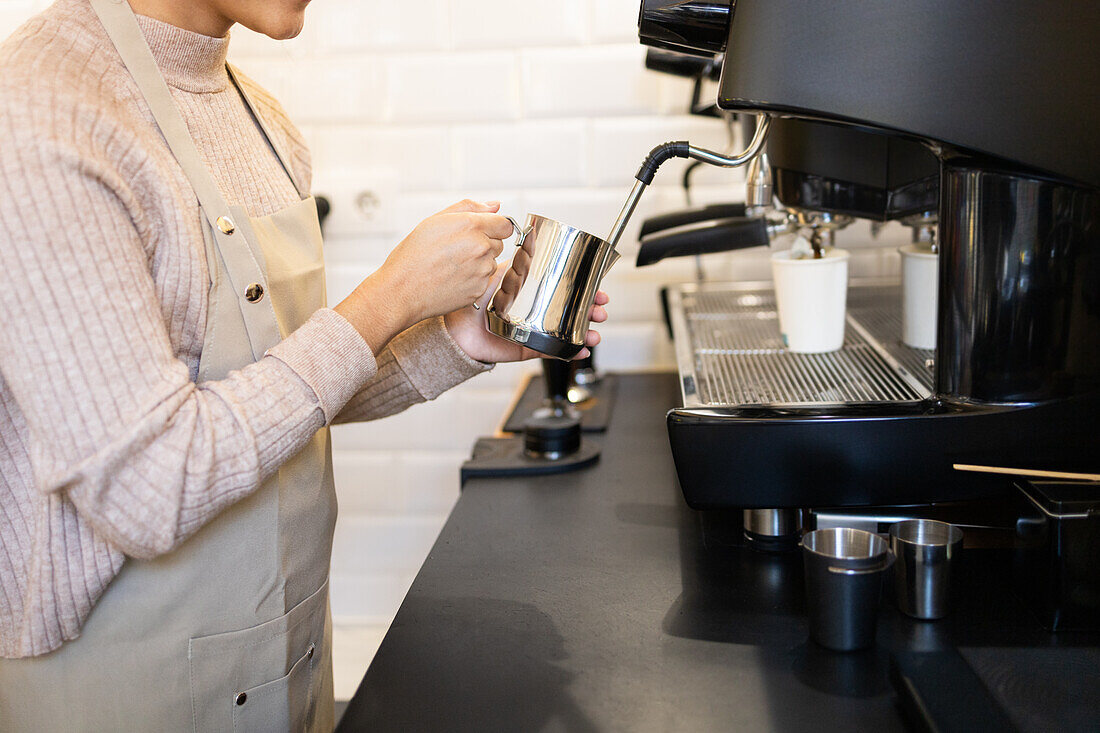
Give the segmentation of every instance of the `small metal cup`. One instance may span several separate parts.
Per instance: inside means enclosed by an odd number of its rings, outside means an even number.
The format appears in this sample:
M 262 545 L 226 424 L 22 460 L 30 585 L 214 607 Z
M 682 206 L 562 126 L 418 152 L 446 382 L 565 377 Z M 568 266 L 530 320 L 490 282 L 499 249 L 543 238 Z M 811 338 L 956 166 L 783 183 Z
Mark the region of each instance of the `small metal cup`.
M 895 523 L 889 530 L 891 548 L 897 558 L 894 574 L 897 605 L 903 613 L 918 619 L 937 619 L 947 615 L 950 605 L 950 589 L 951 567 L 962 546 L 963 532 L 952 524 L 933 520 L 917 519 Z
M 601 279 L 619 257 L 612 244 L 605 240 L 560 222 L 530 213 L 523 228 L 512 222 L 520 234 L 512 263 L 488 309 L 487 326 L 490 332 L 551 357 L 569 360 L 583 349 L 590 321 L 589 317 Z
M 871 646 L 875 639 L 878 607 L 880 603 L 883 573 L 893 563 L 893 556 L 885 540 L 873 533 L 849 528 L 831 528 L 807 533 L 802 540 L 810 631 L 811 638 L 821 646 L 838 651 L 853 651 Z

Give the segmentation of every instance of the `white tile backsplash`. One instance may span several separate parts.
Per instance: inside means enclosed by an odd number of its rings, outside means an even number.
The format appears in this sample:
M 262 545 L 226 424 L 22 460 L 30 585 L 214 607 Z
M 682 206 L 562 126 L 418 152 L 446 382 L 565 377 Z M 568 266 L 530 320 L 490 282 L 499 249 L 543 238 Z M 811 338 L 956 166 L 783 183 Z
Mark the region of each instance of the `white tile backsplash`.
M 468 450 L 457 451 L 412 449 L 397 451 L 355 450 L 341 451 L 334 468 L 340 511 L 343 516 L 398 518 L 406 515 L 413 516 L 440 517 L 448 514 L 459 496 L 459 466 L 468 456 Z
M 555 49 L 536 49 L 522 52 L 522 91 L 524 113 L 531 117 L 583 116 L 596 117 L 605 115 L 652 114 L 659 110 L 656 74 L 643 69 L 644 48 L 637 44 Z
M 418 569 L 434 543 L 446 513 L 440 514 L 409 517 L 396 515 L 382 516 L 347 517 L 338 525 L 334 539 L 332 571 L 336 573 L 349 574 L 386 574 L 397 571 L 414 571 Z
M 449 122 L 513 120 L 519 117 L 518 68 L 516 53 L 511 51 L 408 54 L 389 56 L 386 60 L 387 99 L 391 122 L 422 122 L 429 121 Z
M 589 185 L 615 187 L 627 186 L 652 148 L 661 143 L 680 140 L 688 140 L 697 147 L 722 150 L 726 148 L 728 135 L 724 122 L 718 119 L 685 117 L 611 117 L 592 120 L 586 154 L 589 165 Z M 655 179 L 655 185 L 679 185 L 688 161 L 674 158 L 661 166 Z M 731 181 L 730 171 L 722 171 L 719 182 Z M 704 183 L 701 169 L 693 174 L 693 181 Z
M 282 76 L 282 103 L 291 113 L 296 123 L 369 122 L 382 122 L 388 117 L 386 74 L 382 55 L 344 55 L 336 58 L 318 58 L 298 59 L 280 64 L 278 70 Z
M 637 24 L 640 0 L 599 0 L 588 3 L 591 26 L 590 37 L 593 43 L 633 43 L 637 41 Z
M 359 174 L 363 191 L 373 191 L 370 187 L 380 174 L 386 184 L 394 184 L 402 191 L 450 189 L 452 178 L 451 153 L 451 129 L 430 119 L 420 124 L 409 123 L 397 125 L 347 124 L 313 125 L 312 155 L 318 181 L 335 170 L 345 176 Z
M 459 126 L 454 133 L 455 184 L 461 189 L 489 188 L 504 184 L 515 188 L 537 187 L 580 186 L 584 177 L 584 162 L 585 120 L 546 120 Z
M 450 0 L 452 45 L 459 49 L 516 48 L 550 45 L 574 45 L 583 42 L 586 34 L 586 15 L 588 0 L 557 0 L 553 2 L 518 2 L 514 0 Z
M 606 235 L 648 150 L 676 138 L 722 151 L 731 145 L 724 121 L 688 116 L 691 83 L 644 70 L 645 49 L 636 43 L 638 0 L 559 0 L 555 2 L 504 0 L 324 0 L 309 7 L 306 28 L 299 38 L 278 43 L 241 28 L 233 30 L 232 61 L 274 93 L 301 128 L 313 151 L 315 192 L 329 196 L 334 207 L 325 229 L 329 301 L 335 304 L 384 261 L 389 252 L 421 219 L 460 199 L 502 200 L 503 211 L 521 219 L 528 211 L 563 220 L 598 235 Z M 538 364 L 500 365 L 430 403 L 382 421 L 333 428 L 334 465 L 341 508 L 334 549 L 332 586 L 338 698 L 352 693 L 459 493 L 459 468 L 477 437 L 496 430 L 519 385 Z M 637 229 L 644 217 L 683 207 L 682 161 L 667 162 L 646 194 L 620 245 L 623 256 L 604 283 L 613 301 L 597 357 L 600 368 L 630 370 L 674 367 L 673 351 L 665 333 L 658 296 L 661 285 L 695 278 L 694 258 L 672 259 L 644 269 L 634 267 Z M 908 241 L 908 230 L 889 224 L 874 239 L 865 223 L 842 232 L 837 243 L 852 250 L 851 271 L 855 277 L 898 274 L 896 247 Z M 770 280 L 767 247 L 702 258 L 708 279 Z M 743 200 L 742 172 L 708 168 L 697 171 L 691 196 L 695 205 Z M 44 0 L 0 0 L 0 37 L 48 3 Z
M 414 3 L 400 2 L 392 0 L 326 0 L 310 8 L 307 24 L 318 40 L 317 48 L 325 53 L 372 53 L 380 51 L 434 51 L 448 48 L 450 37 L 451 3 L 446 0 L 418 0 Z
M 508 398 L 507 390 L 485 390 L 474 380 L 441 396 L 431 403 L 418 405 L 382 421 L 333 426 L 333 450 L 403 450 L 413 446 L 423 450 L 451 451 L 470 448 L 476 436 L 491 433 L 498 423 L 503 402 Z M 470 438 L 465 444 L 456 444 L 456 435 Z
M 0 37 L 5 37 L 22 24 L 38 10 L 41 3 L 37 3 L 30 0 L 1 0 L 0 5 Z

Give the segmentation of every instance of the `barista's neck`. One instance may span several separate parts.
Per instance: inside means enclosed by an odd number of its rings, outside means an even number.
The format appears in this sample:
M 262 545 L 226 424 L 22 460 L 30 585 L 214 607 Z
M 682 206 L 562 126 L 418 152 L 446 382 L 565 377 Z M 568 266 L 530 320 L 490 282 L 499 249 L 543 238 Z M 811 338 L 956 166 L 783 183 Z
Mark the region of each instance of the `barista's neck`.
M 186 3 L 181 3 L 176 0 L 128 0 L 135 13 L 166 22 L 177 27 L 214 38 L 222 38 L 227 35 L 234 22 L 224 15 L 208 0 L 192 0 Z

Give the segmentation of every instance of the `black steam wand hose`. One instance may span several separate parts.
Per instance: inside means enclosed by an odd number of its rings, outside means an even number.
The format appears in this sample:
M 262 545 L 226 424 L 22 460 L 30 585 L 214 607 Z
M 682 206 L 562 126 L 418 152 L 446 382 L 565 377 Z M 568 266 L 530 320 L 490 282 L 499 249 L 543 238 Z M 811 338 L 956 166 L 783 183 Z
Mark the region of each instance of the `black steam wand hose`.
M 769 128 L 770 118 L 760 114 L 752 140 L 743 152 L 731 156 L 692 146 L 686 141 L 667 142 L 654 148 L 645 159 L 636 176 L 636 180 L 624 206 L 614 224 L 607 241 L 615 248 L 645 189 L 651 183 L 658 168 L 666 161 L 674 157 L 689 158 L 708 164 L 724 167 L 738 167 L 752 160 L 761 150 L 766 140 Z

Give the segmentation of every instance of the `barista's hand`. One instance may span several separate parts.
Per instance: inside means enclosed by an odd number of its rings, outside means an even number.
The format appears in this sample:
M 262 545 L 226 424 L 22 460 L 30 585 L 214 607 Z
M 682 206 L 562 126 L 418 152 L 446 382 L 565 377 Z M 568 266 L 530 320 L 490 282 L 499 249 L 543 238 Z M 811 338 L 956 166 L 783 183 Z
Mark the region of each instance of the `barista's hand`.
M 358 330 L 374 353 L 378 353 L 393 336 L 420 321 L 466 307 L 489 293 L 496 270 L 495 258 L 503 251 L 503 239 L 512 233 L 512 225 L 505 217 L 497 215 L 499 202 L 486 204 L 464 200 L 424 220 L 392 251 L 381 268 L 361 283 L 352 294 L 334 308 Z
M 498 266 L 491 288 L 477 301 L 481 309 L 476 311 L 471 305 L 454 311 L 445 315 L 445 324 L 452 337 L 468 356 L 478 361 L 489 363 L 495 363 L 519 361 L 543 356 L 537 352 L 491 334 L 485 327 L 485 310 L 500 281 L 510 269 L 509 263 L 503 263 Z M 610 299 L 604 291 L 598 291 L 590 315 L 591 322 L 598 323 L 606 321 L 608 316 L 605 307 Z M 589 330 L 585 339 L 586 346 L 594 346 L 600 342 L 600 334 L 594 330 Z M 575 359 L 585 358 L 590 352 L 584 347 Z

